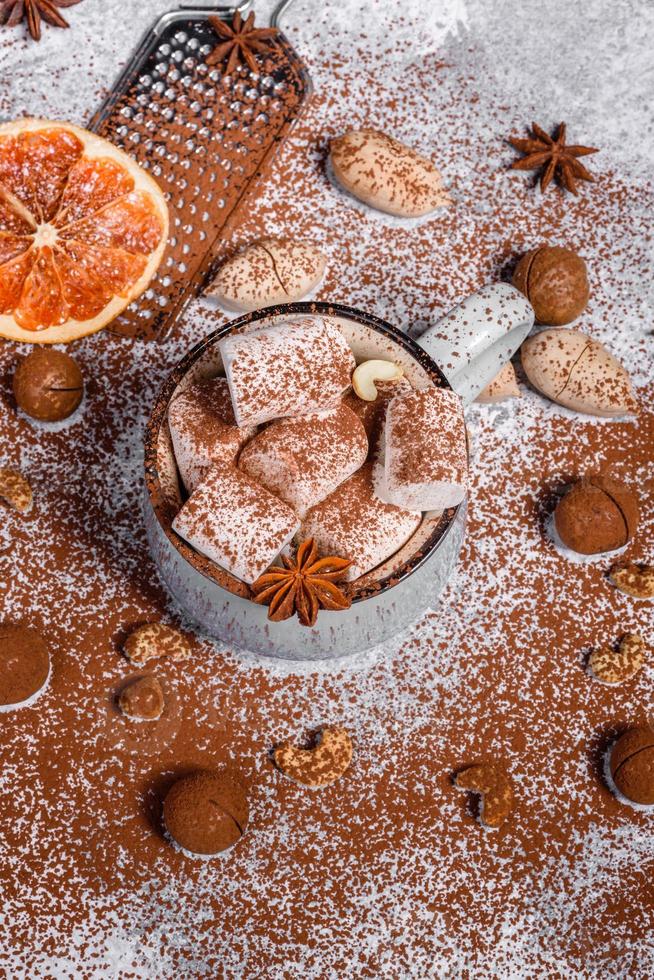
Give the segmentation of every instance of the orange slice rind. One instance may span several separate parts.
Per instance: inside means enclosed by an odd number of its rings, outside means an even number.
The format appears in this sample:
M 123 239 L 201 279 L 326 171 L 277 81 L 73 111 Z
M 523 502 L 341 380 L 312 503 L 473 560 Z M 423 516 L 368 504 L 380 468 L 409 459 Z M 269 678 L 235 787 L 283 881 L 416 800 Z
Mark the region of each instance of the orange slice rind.
M 132 158 L 107 141 L 73 124 L 26 119 L 0 125 L 0 337 L 31 343 L 65 343 L 101 329 L 147 288 L 161 261 L 168 234 L 168 211 L 163 193 L 155 181 Z

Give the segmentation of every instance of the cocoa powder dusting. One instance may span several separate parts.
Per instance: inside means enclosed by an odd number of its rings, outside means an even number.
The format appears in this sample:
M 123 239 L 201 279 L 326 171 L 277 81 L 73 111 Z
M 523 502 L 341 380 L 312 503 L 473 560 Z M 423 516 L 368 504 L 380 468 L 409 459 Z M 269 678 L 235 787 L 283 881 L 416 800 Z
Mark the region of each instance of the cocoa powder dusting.
M 236 428 L 228 385 L 224 378 L 213 378 L 191 385 L 174 398 L 168 410 L 168 423 L 177 465 L 184 484 L 190 494 L 207 474 L 214 462 L 235 463 L 240 448 L 256 431 L 254 427 Z
M 232 397 L 236 419 L 239 425 L 255 424 L 290 415 L 297 415 L 325 409 L 337 404 L 348 387 L 355 364 L 354 356 L 337 327 L 326 318 L 299 318 L 247 334 L 225 337 L 219 344 Z
M 291 508 L 233 466 L 219 463 L 212 467 L 173 521 L 173 529 L 195 549 L 246 583 L 251 584 L 266 570 L 299 528 L 299 520 Z
M 384 502 L 375 495 L 373 484 L 373 463 L 367 462 L 323 500 L 310 509 L 304 518 L 300 532 L 300 538 L 313 538 L 321 552 L 351 559 L 352 563 L 345 575 L 346 581 L 352 581 L 383 562 L 409 539 L 420 523 L 421 515 Z
M 519 256 L 547 240 L 579 249 L 589 265 L 590 304 L 575 326 L 601 341 L 631 373 L 642 408 L 638 417 L 619 422 L 578 415 L 549 402 L 526 385 L 517 363 L 522 398 L 465 412 L 473 444 L 468 529 L 460 566 L 437 606 L 387 648 L 317 669 L 258 661 L 196 636 L 189 661 L 157 663 L 167 708 L 157 722 L 128 725 L 115 708 L 116 693 L 134 671 L 119 650 L 127 634 L 140 623 L 159 620 L 189 628 L 165 590 L 147 551 L 142 519 L 142 437 L 150 406 L 167 373 L 193 344 L 228 320 L 205 300 L 191 305 L 174 339 L 162 346 L 126 341 L 105 331 L 71 345 L 88 385 L 84 404 L 72 419 L 46 427 L 15 414 L 10 376 L 23 347 L 0 345 L 2 465 L 27 471 L 39 506 L 25 516 L 3 509 L 0 527 L 0 605 L 4 622 L 23 622 L 48 636 L 52 666 L 51 682 L 34 706 L 2 717 L 0 837 L 3 844 L 0 966 L 12 978 L 47 976 L 113 977 L 244 976 L 403 978 L 437 975 L 622 977 L 654 974 L 650 913 L 654 902 L 652 815 L 619 804 L 602 782 L 607 747 L 630 725 L 645 725 L 654 708 L 651 662 L 619 688 L 598 684 L 585 671 L 587 652 L 627 629 L 652 644 L 651 604 L 617 591 L 605 578 L 612 558 L 570 562 L 549 539 L 546 525 L 560 489 L 582 473 L 606 469 L 638 488 L 642 519 L 623 561 L 651 564 L 654 548 L 652 331 L 650 214 L 654 210 L 645 90 L 650 51 L 634 27 L 647 5 L 600 5 L 592 18 L 559 0 L 516 17 L 517 3 L 402 4 L 361 19 L 358 4 L 302 0 L 283 26 L 309 63 L 317 93 L 305 121 L 282 148 L 261 195 L 223 243 L 226 254 L 267 234 L 309 239 L 329 254 L 328 272 L 316 298 L 350 303 L 417 334 L 470 291 L 509 274 Z M 142 5 L 108 2 L 71 7 L 71 31 L 45 31 L 38 53 L 48 58 L 47 85 L 17 28 L 0 34 L 5 84 L 0 100 L 3 113 L 87 119 L 141 31 L 170 1 Z M 431 220 L 405 223 L 361 209 L 333 189 L 322 169 L 327 140 L 356 125 L 381 127 L 436 160 L 456 203 Z M 161 803 L 177 777 L 223 767 L 241 772 L 251 815 L 239 844 L 211 862 L 193 861 L 165 843 Z M 555 188 L 542 198 L 527 175 L 506 172 L 514 152 L 503 140 L 534 118 L 557 125 L 562 110 L 578 141 L 601 146 L 594 169 L 598 181 L 572 202 Z M 344 718 L 357 749 L 348 777 L 311 793 L 274 771 L 267 748 Z M 515 787 L 515 809 L 497 832 L 481 833 L 465 794 L 453 787 L 451 774 L 482 759 L 503 761 Z
M 362 465 L 368 454 L 368 441 L 363 425 L 352 411 L 343 403 L 336 408 L 320 413 L 279 420 L 270 424 L 240 452 L 238 464 L 240 469 L 288 504 L 302 517 L 311 506 L 322 500 Z

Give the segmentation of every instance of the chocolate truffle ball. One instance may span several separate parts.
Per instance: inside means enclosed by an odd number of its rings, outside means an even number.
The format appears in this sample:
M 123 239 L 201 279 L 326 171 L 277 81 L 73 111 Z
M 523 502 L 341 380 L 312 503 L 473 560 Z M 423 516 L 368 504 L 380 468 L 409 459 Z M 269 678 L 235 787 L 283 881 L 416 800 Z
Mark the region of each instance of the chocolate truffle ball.
M 554 516 L 556 529 L 564 545 L 576 552 L 588 555 L 611 551 L 626 545 L 635 533 L 639 517 L 637 493 L 631 488 L 607 475 L 588 475 L 575 483 L 557 505 Z
M 73 413 L 80 404 L 83 393 L 83 378 L 77 363 L 68 354 L 49 348 L 37 348 L 18 363 L 13 380 L 13 390 L 17 404 L 26 414 L 38 420 L 51 422 L 65 419 Z
M 573 251 L 564 247 L 544 245 L 529 252 L 521 258 L 513 274 L 513 284 L 526 296 L 533 307 L 536 318 L 540 323 L 550 325 L 564 325 L 576 319 L 586 307 L 590 295 L 585 261 Z
M 633 802 L 644 805 L 654 805 L 654 731 L 648 724 L 628 729 L 613 745 L 610 756 L 610 771 L 615 786 L 622 795 Z
M 177 781 L 168 792 L 163 805 L 164 822 L 169 833 L 176 842 L 188 851 L 201 855 L 214 855 L 230 847 L 238 841 L 244 832 L 248 817 L 248 804 L 242 787 L 233 779 L 225 774 L 201 770 Z
M 18 625 L 0 625 L 0 712 L 15 709 L 33 701 L 46 685 L 50 671 L 48 644 L 42 635 L 36 630 Z

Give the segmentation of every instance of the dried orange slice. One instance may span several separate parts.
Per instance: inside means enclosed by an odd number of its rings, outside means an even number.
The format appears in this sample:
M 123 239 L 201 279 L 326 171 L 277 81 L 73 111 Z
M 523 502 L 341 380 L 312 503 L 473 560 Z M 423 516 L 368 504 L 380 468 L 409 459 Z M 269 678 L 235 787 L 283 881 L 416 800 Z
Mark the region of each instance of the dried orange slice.
M 0 125 L 0 337 L 33 343 L 64 343 L 101 329 L 144 291 L 160 264 L 168 235 L 168 209 L 160 187 L 133 159 L 107 141 L 73 124 L 34 119 L 24 119 Z

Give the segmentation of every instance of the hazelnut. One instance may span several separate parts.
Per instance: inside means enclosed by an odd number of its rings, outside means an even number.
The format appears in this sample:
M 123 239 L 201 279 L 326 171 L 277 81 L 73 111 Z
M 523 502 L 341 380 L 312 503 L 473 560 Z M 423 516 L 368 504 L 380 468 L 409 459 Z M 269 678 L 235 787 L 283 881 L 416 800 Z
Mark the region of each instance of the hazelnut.
M 654 730 L 648 725 L 631 727 L 615 742 L 610 753 L 609 763 L 611 776 L 616 789 L 625 797 L 632 802 L 643 805 L 654 805 Z
M 133 720 L 156 720 L 160 718 L 163 712 L 165 704 L 164 695 L 161 685 L 157 678 L 153 676 L 144 676 L 131 681 L 121 692 L 119 698 L 119 706 L 123 715 Z
M 66 353 L 50 348 L 37 348 L 19 362 L 13 378 L 13 390 L 18 407 L 31 417 L 38 420 L 50 422 L 63 420 L 71 415 L 80 404 L 83 393 L 83 378 L 77 363 Z
M 200 770 L 175 782 L 164 799 L 163 814 L 166 830 L 176 842 L 187 851 L 201 855 L 214 855 L 230 847 L 238 841 L 243 834 L 248 818 L 248 804 L 242 787 L 227 774 L 204 770 Z
M 589 296 L 589 286 L 585 261 L 572 250 L 563 247 L 543 245 L 525 254 L 518 263 L 513 274 L 513 285 L 525 295 L 534 309 L 535 317 L 540 323 L 550 325 L 565 325 L 576 319 L 586 307 Z
M 558 503 L 554 515 L 556 529 L 563 544 L 577 553 L 589 555 L 612 551 L 626 545 L 635 533 L 639 517 L 637 493 L 631 488 L 608 476 L 597 474 L 584 477 L 575 484 Z

